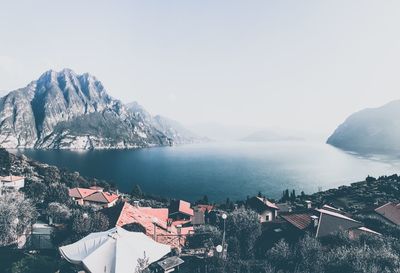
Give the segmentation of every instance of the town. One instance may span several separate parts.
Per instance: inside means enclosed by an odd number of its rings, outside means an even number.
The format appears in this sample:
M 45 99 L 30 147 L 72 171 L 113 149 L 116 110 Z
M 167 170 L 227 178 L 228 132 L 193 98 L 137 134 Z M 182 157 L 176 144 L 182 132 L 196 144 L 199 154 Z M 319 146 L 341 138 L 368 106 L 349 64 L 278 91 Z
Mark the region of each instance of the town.
M 0 160 L 2 175 L 0 179 L 0 243 L 1 249 L 0 262 L 1 272 L 43 272 L 267 272 L 363 272 L 394 272 L 399 266 L 400 236 L 400 178 L 396 175 L 375 178 L 368 176 L 365 181 L 308 195 L 288 190 L 284 191 L 280 200 L 275 200 L 262 193 L 234 202 L 228 199 L 222 204 L 213 204 L 206 196 L 193 203 L 183 200 L 169 200 L 144 194 L 138 185 L 134 186 L 131 193 L 122 193 L 104 181 L 88 180 L 77 173 L 73 173 L 0 150 Z

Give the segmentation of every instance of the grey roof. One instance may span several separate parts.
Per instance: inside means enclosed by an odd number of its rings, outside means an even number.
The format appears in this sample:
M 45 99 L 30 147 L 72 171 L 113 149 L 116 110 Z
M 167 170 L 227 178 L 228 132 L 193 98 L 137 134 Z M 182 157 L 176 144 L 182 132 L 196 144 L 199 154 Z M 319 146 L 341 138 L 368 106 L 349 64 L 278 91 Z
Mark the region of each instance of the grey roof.
M 400 225 L 400 206 L 390 202 L 382 206 L 375 209 L 376 212 L 382 216 L 387 219 L 391 222 L 397 225 Z
M 183 263 L 185 262 L 180 258 L 176 256 L 172 256 L 174 257 L 170 257 L 156 263 L 161 267 L 162 267 L 164 271 L 167 271 L 178 266 Z

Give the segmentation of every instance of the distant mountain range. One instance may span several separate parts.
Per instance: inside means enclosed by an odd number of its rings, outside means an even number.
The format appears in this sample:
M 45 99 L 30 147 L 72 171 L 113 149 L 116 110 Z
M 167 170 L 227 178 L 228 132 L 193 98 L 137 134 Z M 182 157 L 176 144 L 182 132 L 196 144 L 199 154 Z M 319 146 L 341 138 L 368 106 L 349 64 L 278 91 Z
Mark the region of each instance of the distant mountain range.
M 364 154 L 400 154 L 400 100 L 396 100 L 377 108 L 369 108 L 350 115 L 334 132 L 328 139 L 327 143 L 344 150 L 352 151 Z
M 287 141 L 291 140 L 298 141 L 304 140 L 303 138 L 289 135 L 273 130 L 269 130 L 265 129 L 263 130 L 257 131 L 241 139 L 241 141 L 254 142 L 258 142 L 279 141 Z
M 0 146 L 6 148 L 68 149 L 98 149 L 121 148 L 137 148 L 197 142 L 204 140 L 190 132 L 177 122 L 160 116 L 153 117 L 142 107 L 136 103 L 125 105 L 120 101 L 110 97 L 101 82 L 93 76 L 87 73 L 79 75 L 67 68 L 59 72 L 51 70 L 46 72 L 23 88 L 10 92 L 0 99 Z

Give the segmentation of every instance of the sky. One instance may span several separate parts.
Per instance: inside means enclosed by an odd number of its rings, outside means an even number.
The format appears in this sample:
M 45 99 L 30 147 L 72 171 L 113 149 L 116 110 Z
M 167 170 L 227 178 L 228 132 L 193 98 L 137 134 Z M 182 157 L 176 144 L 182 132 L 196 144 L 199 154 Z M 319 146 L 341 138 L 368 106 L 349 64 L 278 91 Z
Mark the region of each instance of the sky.
M 153 114 L 160 114 L 175 119 L 192 128 L 210 125 L 225 128 L 281 128 L 296 131 L 317 133 L 327 137 L 349 114 L 367 107 L 375 107 L 400 98 L 400 79 L 399 75 L 400 55 L 400 1 L 338 0 L 323 1 L 317 0 L 292 1 L 192 0 L 103 1 L 84 0 L 56 1 L 52 0 L 20 1 L 0 1 L 0 90 L 8 91 L 23 87 L 49 69 L 71 68 L 78 73 L 89 72 L 101 80 L 111 96 L 126 102 L 137 101 Z

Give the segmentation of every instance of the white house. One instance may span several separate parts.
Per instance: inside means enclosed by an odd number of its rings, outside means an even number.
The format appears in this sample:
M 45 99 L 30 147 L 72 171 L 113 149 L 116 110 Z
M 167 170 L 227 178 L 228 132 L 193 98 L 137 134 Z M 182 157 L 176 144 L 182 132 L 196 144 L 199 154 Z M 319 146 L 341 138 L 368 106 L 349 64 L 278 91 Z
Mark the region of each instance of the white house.
M 275 220 L 278 215 L 278 211 L 279 209 L 276 204 L 269 201 L 265 198 L 259 197 L 254 197 L 250 199 L 249 198 L 248 203 L 249 207 L 258 213 L 260 222 L 262 223 L 265 222 L 270 222 Z
M 25 186 L 25 178 L 20 176 L 16 176 L 10 175 L 11 176 L 0 177 L 0 195 L 10 191 L 17 191 Z

